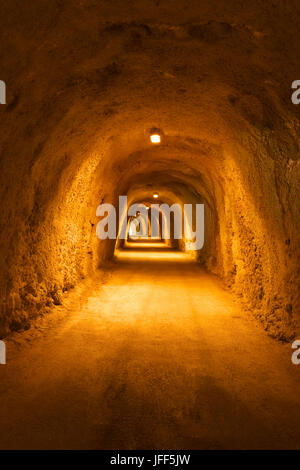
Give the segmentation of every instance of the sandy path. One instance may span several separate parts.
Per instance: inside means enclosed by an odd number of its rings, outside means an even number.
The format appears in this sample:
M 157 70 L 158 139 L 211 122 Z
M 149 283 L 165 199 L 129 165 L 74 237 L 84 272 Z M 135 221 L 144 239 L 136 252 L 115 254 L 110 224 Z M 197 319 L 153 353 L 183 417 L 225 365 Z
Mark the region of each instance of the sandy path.
M 0 367 L 0 448 L 37 448 L 144 449 L 197 448 L 201 449 L 224 448 L 300 448 L 300 368 L 291 364 L 291 348 L 269 338 L 258 324 L 244 315 L 214 277 L 207 274 L 182 254 L 165 253 L 163 262 L 153 258 L 143 263 L 144 252 L 139 251 L 140 258 L 135 261 L 128 258 L 129 252 L 122 252 L 118 262 L 104 284 L 101 274 L 70 293 L 64 304 L 35 325 L 29 331 L 13 335 L 7 342 L 8 364 Z

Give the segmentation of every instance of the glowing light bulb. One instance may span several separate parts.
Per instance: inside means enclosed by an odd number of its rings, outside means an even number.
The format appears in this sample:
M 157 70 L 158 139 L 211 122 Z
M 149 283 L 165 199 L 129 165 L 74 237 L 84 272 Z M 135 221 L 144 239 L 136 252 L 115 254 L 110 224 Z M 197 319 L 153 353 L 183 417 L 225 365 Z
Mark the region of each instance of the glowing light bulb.
M 161 142 L 161 138 L 159 134 L 152 134 L 150 137 L 151 143 L 152 143 L 156 144 Z
M 154 193 L 153 196 L 153 198 L 158 198 L 158 194 L 156 193 Z

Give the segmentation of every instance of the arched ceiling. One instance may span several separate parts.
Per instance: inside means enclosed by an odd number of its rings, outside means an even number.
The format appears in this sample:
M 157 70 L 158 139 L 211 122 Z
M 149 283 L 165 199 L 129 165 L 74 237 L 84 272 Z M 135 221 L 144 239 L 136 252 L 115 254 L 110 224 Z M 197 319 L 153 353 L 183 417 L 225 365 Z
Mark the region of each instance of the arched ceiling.
M 126 194 L 135 180 L 143 175 L 143 183 L 160 173 L 164 185 L 179 181 L 195 190 L 211 204 L 218 216 L 220 230 L 216 244 L 215 265 L 209 267 L 243 291 L 253 304 L 270 311 L 272 290 L 278 290 L 283 315 L 299 277 L 297 273 L 300 211 L 298 200 L 300 186 L 299 147 L 299 108 L 291 103 L 291 84 L 300 74 L 298 56 L 300 44 L 299 24 L 300 12 L 296 1 L 255 0 L 249 4 L 234 0 L 229 2 L 193 0 L 187 3 L 171 0 L 120 1 L 92 0 L 73 1 L 43 0 L 33 3 L 14 0 L 0 4 L 2 18 L 0 59 L 2 80 L 7 84 L 7 107 L 1 107 L 1 156 L 0 195 L 3 209 L 1 244 L 1 287 L 6 296 L 17 295 L 24 304 L 28 284 L 40 304 L 50 290 L 76 282 L 100 264 L 96 254 L 108 250 L 95 239 L 96 208 L 102 200 L 115 203 L 120 192 Z M 161 146 L 153 147 L 149 140 L 149 130 L 154 127 L 161 128 L 164 136 Z M 293 293 L 294 309 L 299 307 L 299 294 Z M 249 279 L 255 275 L 257 282 L 249 287 Z M 280 273 L 276 272 L 277 265 L 282 266 Z

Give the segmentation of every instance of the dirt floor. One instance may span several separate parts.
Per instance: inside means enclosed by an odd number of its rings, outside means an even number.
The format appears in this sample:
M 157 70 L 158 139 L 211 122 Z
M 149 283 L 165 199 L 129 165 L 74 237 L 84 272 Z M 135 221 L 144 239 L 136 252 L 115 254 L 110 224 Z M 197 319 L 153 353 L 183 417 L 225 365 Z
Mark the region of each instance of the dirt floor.
M 7 365 L 0 366 L 0 449 L 77 449 L 157 449 L 300 448 L 300 368 L 291 363 L 291 347 L 269 338 L 260 325 L 244 314 L 216 278 L 206 273 L 185 254 L 160 248 L 148 251 L 141 246 L 119 252 L 111 270 L 83 283 L 67 295 L 62 306 L 57 306 L 52 313 L 36 321 L 29 331 L 12 334 L 7 340 Z

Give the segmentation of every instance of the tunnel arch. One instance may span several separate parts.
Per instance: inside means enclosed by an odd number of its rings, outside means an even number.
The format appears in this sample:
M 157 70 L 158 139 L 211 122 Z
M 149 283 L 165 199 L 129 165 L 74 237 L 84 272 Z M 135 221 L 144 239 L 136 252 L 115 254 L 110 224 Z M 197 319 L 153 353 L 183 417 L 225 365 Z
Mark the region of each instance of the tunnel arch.
M 95 208 L 103 201 L 116 204 L 118 193 L 127 190 L 131 178 L 151 172 L 167 172 L 171 178 L 181 178 L 209 202 L 215 222 L 216 254 L 206 266 L 224 280 L 262 320 L 272 335 L 288 338 L 295 331 L 300 303 L 297 287 L 299 283 L 299 111 L 290 104 L 287 87 L 298 74 L 294 59 L 299 44 L 297 21 L 291 7 L 281 3 L 276 13 L 269 17 L 270 2 L 258 2 L 261 13 L 256 19 L 243 7 L 217 7 L 214 1 L 207 7 L 195 2 L 192 16 L 180 5 L 175 16 L 168 7 L 159 7 L 159 21 L 149 4 L 149 17 L 146 21 L 140 7 L 129 11 L 118 1 L 118 8 L 111 11 L 104 5 L 108 20 L 104 23 L 96 7 L 91 5 L 90 10 L 67 3 L 58 13 L 53 5 L 46 6 L 52 22 L 43 18 L 42 1 L 35 14 L 44 19 L 38 32 L 33 26 L 37 16 L 31 17 L 30 5 L 18 5 L 21 17 L 8 19 L 2 30 L 8 47 L 1 54 L 7 91 L 7 108 L 1 110 L 3 133 L 1 137 L 3 171 L 0 177 L 3 212 L 1 236 L 1 335 L 26 324 L 30 316 L 61 301 L 62 293 L 93 273 L 113 251 L 113 243 L 100 243 L 95 236 Z M 163 142 L 154 148 L 149 141 L 149 131 L 153 128 L 163 129 Z M 79 27 L 76 17 L 82 13 L 87 17 L 86 25 Z M 70 35 L 63 33 L 66 16 L 70 26 Z M 277 32 L 276 46 L 272 45 L 270 38 L 275 28 Z M 281 18 L 288 18 L 289 29 L 281 26 Z M 15 30 L 15 40 L 7 39 L 10 28 Z M 287 71 L 282 71 L 281 62 L 284 53 Z M 15 50 L 25 58 L 20 64 Z M 40 42 L 40 48 L 31 48 L 33 43 Z M 288 41 L 290 48 L 283 48 Z

